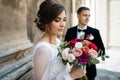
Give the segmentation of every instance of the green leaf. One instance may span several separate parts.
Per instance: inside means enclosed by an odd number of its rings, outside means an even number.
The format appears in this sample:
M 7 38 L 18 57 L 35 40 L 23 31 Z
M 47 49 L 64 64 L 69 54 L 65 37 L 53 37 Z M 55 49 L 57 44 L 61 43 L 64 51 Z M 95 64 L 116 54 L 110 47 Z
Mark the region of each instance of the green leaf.
M 92 58 L 90 58 L 89 61 L 88 65 L 90 66 L 91 65 L 100 63 L 99 62 L 99 60 Z
M 109 58 L 109 56 L 107 55 L 104 57 Z
M 105 61 L 105 57 L 103 56 L 101 56 L 101 58 L 104 62 Z
M 80 78 L 78 79 L 80 80 L 87 80 L 85 76 L 84 76 Z
M 67 61 L 62 59 L 63 64 L 66 65 L 67 63 Z
M 98 64 L 99 62 L 99 60 L 95 59 L 93 60 L 93 64 Z
M 84 39 L 84 35 L 82 35 L 81 34 L 80 39 Z
M 81 65 L 81 69 L 84 69 L 84 65 Z

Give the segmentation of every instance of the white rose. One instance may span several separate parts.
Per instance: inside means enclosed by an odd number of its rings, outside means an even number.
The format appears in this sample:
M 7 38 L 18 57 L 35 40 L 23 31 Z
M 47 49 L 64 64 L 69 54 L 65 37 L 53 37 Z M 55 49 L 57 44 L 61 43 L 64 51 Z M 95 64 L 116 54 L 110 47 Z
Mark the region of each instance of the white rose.
M 76 42 L 75 47 L 77 48 L 81 48 L 82 47 L 82 43 L 80 42 Z
M 95 37 L 91 34 L 89 38 L 91 40 L 95 39 L 93 38 Z
M 73 54 L 69 54 L 68 56 L 68 60 L 69 62 L 73 62 L 74 59 L 75 61 L 75 56 Z
M 69 59 L 68 58 L 68 56 L 70 48 L 65 48 L 62 52 L 62 58 L 65 60 Z

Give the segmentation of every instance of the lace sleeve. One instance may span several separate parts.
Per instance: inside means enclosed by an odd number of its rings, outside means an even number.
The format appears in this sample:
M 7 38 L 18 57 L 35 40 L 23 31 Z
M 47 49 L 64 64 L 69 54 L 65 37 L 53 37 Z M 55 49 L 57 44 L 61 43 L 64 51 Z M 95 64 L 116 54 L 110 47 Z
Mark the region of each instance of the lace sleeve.
M 50 65 L 49 67 L 50 61 L 50 52 L 49 48 L 45 47 L 46 46 L 42 46 L 38 48 L 35 52 L 33 59 L 33 64 L 34 76 L 35 80 L 49 80 L 47 78 L 49 78 L 49 71 Z M 46 76 L 47 76 L 48 77 L 46 77 Z

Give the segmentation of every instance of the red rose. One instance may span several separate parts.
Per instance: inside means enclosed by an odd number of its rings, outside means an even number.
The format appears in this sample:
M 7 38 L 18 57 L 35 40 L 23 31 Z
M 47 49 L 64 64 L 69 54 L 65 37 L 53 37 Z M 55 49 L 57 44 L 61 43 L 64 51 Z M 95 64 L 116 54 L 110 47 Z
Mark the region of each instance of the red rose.
M 97 46 L 93 43 L 89 44 L 90 48 L 92 48 L 97 51 L 98 50 Z
M 68 43 L 71 45 L 75 45 L 76 41 L 75 38 L 74 40 L 70 40 Z
M 82 42 L 84 40 L 82 39 L 76 39 L 76 42 Z

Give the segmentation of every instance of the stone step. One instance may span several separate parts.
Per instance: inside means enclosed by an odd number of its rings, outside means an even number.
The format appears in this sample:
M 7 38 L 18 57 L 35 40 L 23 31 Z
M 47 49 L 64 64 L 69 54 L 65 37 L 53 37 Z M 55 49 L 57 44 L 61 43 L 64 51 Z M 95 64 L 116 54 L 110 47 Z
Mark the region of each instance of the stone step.
M 103 69 L 97 69 L 97 76 L 95 80 L 120 80 L 120 72 L 115 72 Z

